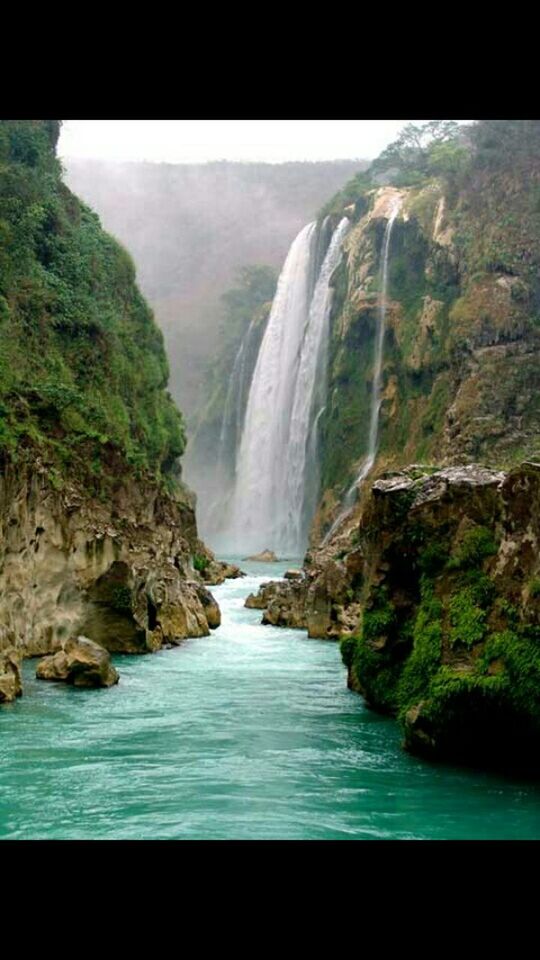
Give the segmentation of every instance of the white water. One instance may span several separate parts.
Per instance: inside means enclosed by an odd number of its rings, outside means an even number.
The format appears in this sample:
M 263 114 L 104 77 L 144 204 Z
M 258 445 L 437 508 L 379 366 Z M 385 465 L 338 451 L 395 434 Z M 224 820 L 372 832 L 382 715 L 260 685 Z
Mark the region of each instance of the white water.
M 277 290 L 253 375 L 238 455 L 236 481 L 229 526 L 223 540 L 230 551 L 253 552 L 268 548 L 282 554 L 298 554 L 305 546 L 307 526 L 310 520 L 305 491 L 312 490 L 317 448 L 315 422 L 320 415 L 322 397 L 320 387 L 324 380 L 329 315 L 331 303 L 330 278 L 339 261 L 342 242 L 349 224 L 345 218 L 335 232 L 313 289 L 318 258 L 318 235 L 315 222 L 306 226 L 293 242 L 279 280 Z
M 318 433 L 317 428 L 326 394 L 326 374 L 330 311 L 333 292 L 329 282 L 341 258 L 341 246 L 350 226 L 349 219 L 343 218 L 334 233 L 320 271 L 312 298 L 295 387 L 286 462 L 285 526 L 278 534 L 278 545 L 291 553 L 301 553 L 305 547 L 318 491 Z
M 246 396 L 249 385 L 246 380 L 246 369 L 251 351 L 251 339 L 260 318 L 255 317 L 246 330 L 235 358 L 223 411 L 219 441 L 217 461 L 212 473 L 213 482 L 211 486 L 213 492 L 209 506 L 205 510 L 203 504 L 199 504 L 199 527 L 205 540 L 220 547 L 223 530 L 227 525 L 227 516 L 230 511 L 230 503 L 233 492 L 236 461 L 241 440 Z
M 386 330 L 387 296 L 389 255 L 391 238 L 393 226 L 401 208 L 402 199 L 398 196 L 393 199 L 389 218 L 386 226 L 383 244 L 381 280 L 378 308 L 378 322 L 376 334 L 374 363 L 368 446 L 368 450 L 358 475 L 355 481 L 348 491 L 344 501 L 344 508 L 325 537 L 324 542 L 328 540 L 337 529 L 348 514 L 354 502 L 358 489 L 368 475 L 374 465 L 378 449 L 379 435 L 380 411 L 382 399 L 381 392 L 381 386 L 384 352 L 384 342 Z
M 231 526 L 229 533 L 230 548 L 248 552 L 269 548 L 278 550 L 277 532 L 281 527 L 285 482 L 284 463 L 289 431 L 289 420 L 300 348 L 309 304 L 310 270 L 316 237 L 315 222 L 304 227 L 293 243 L 282 271 L 252 379 L 239 454 Z

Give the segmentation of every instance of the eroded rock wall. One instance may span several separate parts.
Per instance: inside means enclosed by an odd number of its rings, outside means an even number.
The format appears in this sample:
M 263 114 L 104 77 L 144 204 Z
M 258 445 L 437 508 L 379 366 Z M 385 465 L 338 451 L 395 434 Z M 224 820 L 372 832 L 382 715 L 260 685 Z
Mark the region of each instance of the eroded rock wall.
M 68 482 L 60 492 L 51 487 L 46 470 L 37 463 L 33 468 L 18 468 L 12 464 L 4 464 L 0 480 L 0 648 L 14 647 L 27 657 L 55 652 L 67 638 L 81 633 L 113 652 L 145 653 L 186 638 L 206 635 L 219 621 L 219 611 L 192 565 L 193 554 L 206 552 L 197 535 L 194 512 L 189 496 L 179 491 L 175 497 L 161 492 L 155 483 L 120 479 L 104 499 L 89 497 L 81 487 Z

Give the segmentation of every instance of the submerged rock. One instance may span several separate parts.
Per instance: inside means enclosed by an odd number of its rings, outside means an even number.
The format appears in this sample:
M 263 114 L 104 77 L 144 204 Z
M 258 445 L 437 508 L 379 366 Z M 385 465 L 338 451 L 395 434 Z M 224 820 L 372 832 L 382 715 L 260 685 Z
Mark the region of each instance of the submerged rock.
M 89 688 L 114 686 L 119 680 L 119 675 L 112 665 L 109 653 L 101 646 L 85 637 L 80 636 L 65 642 L 63 648 L 53 655 L 45 657 L 39 662 L 35 675 L 39 679 L 57 682 L 65 682 L 74 686 Z
M 21 658 L 15 648 L 8 648 L 0 653 L 0 703 L 10 702 L 22 695 L 21 672 L 20 668 Z

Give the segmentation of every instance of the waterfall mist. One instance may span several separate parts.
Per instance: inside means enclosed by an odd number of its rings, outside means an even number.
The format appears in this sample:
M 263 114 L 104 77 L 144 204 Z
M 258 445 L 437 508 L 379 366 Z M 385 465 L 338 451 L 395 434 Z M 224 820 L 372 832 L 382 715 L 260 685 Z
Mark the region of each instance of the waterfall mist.
M 218 548 L 235 552 L 257 551 L 267 547 L 281 554 L 298 555 L 305 549 L 310 525 L 316 505 L 319 485 L 318 424 L 324 408 L 330 313 L 332 298 L 331 277 L 341 258 L 341 246 L 350 225 L 345 217 L 332 235 L 328 219 L 318 228 L 316 223 L 307 224 L 293 242 L 282 271 L 252 378 L 237 459 L 233 494 L 226 508 L 223 500 L 217 511 L 227 511 L 223 532 L 218 537 Z M 223 430 L 230 417 L 242 365 L 242 345 L 236 361 L 223 419 Z

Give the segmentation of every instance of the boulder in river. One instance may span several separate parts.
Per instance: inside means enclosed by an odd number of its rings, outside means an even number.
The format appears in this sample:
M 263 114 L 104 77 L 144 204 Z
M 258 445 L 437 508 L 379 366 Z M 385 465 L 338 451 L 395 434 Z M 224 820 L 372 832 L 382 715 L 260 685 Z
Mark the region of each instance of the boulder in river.
M 278 559 L 273 551 L 266 549 L 259 554 L 254 555 L 244 559 L 250 561 L 268 563 L 274 563 L 278 562 Z
M 0 652 L 0 703 L 10 702 L 22 695 L 22 691 L 20 667 L 21 656 L 12 646 Z
M 215 629 L 219 627 L 221 623 L 221 612 L 219 606 L 210 591 L 204 585 L 195 583 L 193 585 L 204 610 L 207 622 L 210 629 Z
M 80 636 L 66 641 L 62 649 L 55 654 L 41 659 L 36 670 L 36 677 L 40 679 L 71 684 L 78 687 L 109 687 L 119 682 L 119 675 L 111 663 L 109 652 L 93 641 L 85 637 Z

